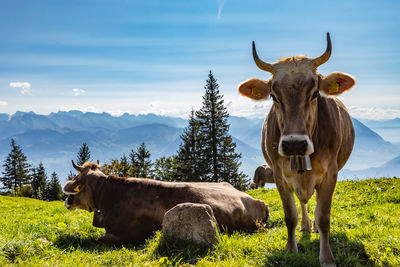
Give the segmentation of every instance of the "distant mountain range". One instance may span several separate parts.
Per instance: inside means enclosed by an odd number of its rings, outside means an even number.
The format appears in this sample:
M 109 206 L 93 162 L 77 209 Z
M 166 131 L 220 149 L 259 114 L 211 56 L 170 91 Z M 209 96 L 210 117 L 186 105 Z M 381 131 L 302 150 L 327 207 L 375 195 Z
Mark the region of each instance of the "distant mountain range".
M 375 120 L 361 120 L 361 122 L 365 124 L 365 125 L 373 130 L 383 137 L 385 139 L 397 144 L 398 147 L 400 144 L 400 136 L 399 132 L 400 126 L 400 118 L 394 118 L 396 119 L 387 120 L 383 120 L 379 121 Z
M 184 119 L 151 114 L 143 115 L 134 115 L 126 114 L 116 117 L 106 113 L 83 113 L 79 111 L 59 112 L 46 115 L 41 115 L 30 112 L 17 112 L 11 116 L 7 114 L 0 114 L 0 161 L 4 161 L 10 150 L 10 139 L 14 138 L 21 147 L 31 163 L 36 165 L 42 160 L 48 172 L 56 171 L 63 181 L 72 168 L 70 160 L 76 158 L 76 153 L 83 142 L 87 143 L 91 151 L 92 159 L 103 163 L 130 153 L 131 149 L 136 149 L 141 142 L 145 142 L 152 155 L 153 160 L 163 156 L 169 156 L 175 154 L 180 144 L 180 136 L 187 123 Z M 385 140 L 378 134 L 357 119 L 353 119 L 356 133 L 356 142 L 351 158 L 339 175 L 343 177 L 357 177 L 365 174 L 374 177 L 374 173 L 389 176 L 397 175 L 400 165 L 400 148 Z M 232 116 L 227 120 L 230 124 L 230 133 L 237 145 L 237 151 L 242 154 L 242 163 L 241 170 L 251 178 L 256 167 L 265 163 L 262 155 L 260 146 L 261 130 L 263 119 L 252 119 Z M 387 173 L 378 171 L 388 169 Z
M 361 179 L 368 178 L 391 177 L 393 176 L 400 177 L 400 156 L 397 156 L 397 157 L 377 167 L 373 167 L 361 170 L 342 170 L 342 176 L 347 178 L 350 179 L 354 179 L 356 178 Z

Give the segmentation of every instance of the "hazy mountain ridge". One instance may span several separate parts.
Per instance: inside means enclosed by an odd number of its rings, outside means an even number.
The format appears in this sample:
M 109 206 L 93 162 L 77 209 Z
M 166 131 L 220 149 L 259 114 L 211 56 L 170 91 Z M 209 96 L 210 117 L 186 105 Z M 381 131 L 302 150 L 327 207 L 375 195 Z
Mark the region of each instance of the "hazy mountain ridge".
M 187 124 L 185 119 L 165 116 L 161 116 L 153 114 L 141 115 L 131 115 L 126 113 L 120 116 L 113 116 L 108 113 L 98 113 L 88 112 L 84 113 L 80 111 L 74 110 L 69 112 L 61 111 L 47 115 L 41 115 L 31 112 L 17 112 L 10 116 L 7 114 L 0 114 L 0 138 L 4 138 L 35 129 L 40 130 L 46 130 L 50 129 L 60 131 L 75 131 L 86 130 L 95 131 L 99 129 L 123 129 L 140 125 L 145 124 L 159 123 L 178 128 L 183 128 Z
M 142 115 L 133 115 L 125 114 L 121 116 L 114 117 L 107 113 L 83 113 L 79 111 L 52 113 L 48 115 L 39 115 L 32 112 L 18 112 L 11 116 L 5 114 L 6 120 L 0 122 L 4 124 L 0 131 L 0 159 L 4 160 L 9 151 L 10 138 L 14 138 L 23 149 L 24 153 L 28 156 L 28 160 L 36 166 L 41 160 L 48 170 L 58 172 L 63 179 L 71 169 L 70 160 L 76 158 L 76 152 L 82 143 L 86 142 L 90 148 L 92 160 L 100 160 L 100 162 L 108 162 L 114 158 L 120 158 L 124 152 L 127 156 L 132 149 L 136 149 L 144 141 L 152 155 L 153 160 L 163 156 L 169 156 L 175 154 L 180 144 L 180 136 L 186 124 L 186 120 L 179 118 L 160 116 L 154 114 Z M 238 152 L 243 154 L 242 170 L 250 174 L 258 163 L 257 159 L 259 155 L 257 150 L 238 139 L 233 137 L 237 145 Z M 239 120 L 254 125 L 251 121 L 240 117 Z
M 390 142 L 400 143 L 400 118 L 396 118 L 394 119 L 377 121 L 379 120 L 361 120 L 365 125 L 373 130 L 383 137 L 383 138 L 392 141 Z
M 399 147 L 385 140 L 378 134 L 366 126 L 357 119 L 354 118 L 352 119 L 355 130 L 356 135 L 355 142 L 352 154 L 345 168 L 350 169 L 364 169 L 372 167 L 377 167 L 381 165 L 387 161 L 392 159 L 400 153 Z
M 344 177 L 352 179 L 350 178 L 357 178 L 361 179 L 366 178 L 392 177 L 393 176 L 400 177 L 400 155 L 385 163 L 378 167 L 373 167 L 365 169 L 359 170 L 348 170 L 346 169 L 341 171 L 341 176 Z
M 76 152 L 82 143 L 86 142 L 90 147 L 92 159 L 107 163 L 110 159 L 121 157 L 123 153 L 127 154 L 143 141 L 150 150 L 153 160 L 163 156 L 169 156 L 175 154 L 180 144 L 180 136 L 187 123 L 186 119 L 154 115 L 156 114 L 138 115 L 124 114 L 116 117 L 106 113 L 96 113 L 76 111 L 60 112 L 44 115 L 39 115 L 32 112 L 17 112 L 11 116 L 7 114 L 0 114 L 0 161 L 4 160 L 9 150 L 10 139 L 14 138 L 21 147 L 28 157 L 29 161 L 36 165 L 42 160 L 49 172 L 55 170 L 63 179 L 71 169 L 70 160 L 76 158 Z M 352 156 L 344 168 L 358 171 L 342 170 L 340 177 L 357 174 L 362 175 L 369 170 L 371 175 L 376 172 L 374 168 L 384 168 L 385 164 L 400 154 L 400 148 L 385 140 L 358 120 L 353 118 L 356 134 L 356 140 Z M 265 163 L 262 155 L 260 146 L 261 130 L 263 119 L 252 119 L 232 116 L 227 120 L 230 125 L 230 133 L 237 145 L 237 152 L 242 153 L 242 163 L 241 170 L 251 177 L 256 167 Z M 394 166 L 400 165 L 400 161 L 393 161 Z M 389 169 L 396 170 L 391 164 Z

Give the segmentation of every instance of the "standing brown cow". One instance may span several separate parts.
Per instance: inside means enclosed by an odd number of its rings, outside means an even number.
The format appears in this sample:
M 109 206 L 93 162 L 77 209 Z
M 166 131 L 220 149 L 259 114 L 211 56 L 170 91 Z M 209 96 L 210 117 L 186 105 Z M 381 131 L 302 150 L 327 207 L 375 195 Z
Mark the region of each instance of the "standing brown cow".
M 310 220 L 306 211 L 306 205 L 316 189 L 317 193 L 317 204 L 315 212 L 315 225 L 320 235 L 320 251 L 319 260 L 322 265 L 335 266 L 334 258 L 329 245 L 330 215 L 332 197 L 337 179 L 338 171 L 343 167 L 350 155 L 354 144 L 354 130 L 350 116 L 344 105 L 334 96 L 342 93 L 352 88 L 355 82 L 354 77 L 337 71 L 326 76 L 317 73 L 317 67 L 326 62 L 331 54 L 331 39 L 327 32 L 327 49 L 320 57 L 314 58 L 300 56 L 285 58 L 271 64 L 259 59 L 253 41 L 253 55 L 256 65 L 261 69 L 271 73 L 272 77 L 266 81 L 254 78 L 248 80 L 239 85 L 239 93 L 254 100 L 262 100 L 271 97 L 273 104 L 264 122 L 261 143 L 263 154 L 268 164 L 272 167 L 277 188 L 279 192 L 283 206 L 288 234 L 287 249 L 293 252 L 297 253 L 295 230 L 298 220 L 298 215 L 293 195 L 293 191 L 300 201 L 302 209 L 302 228 L 309 229 L 311 224 Z M 296 161 L 307 163 L 305 168 L 296 167 Z
M 265 183 L 275 183 L 272 170 L 268 165 L 264 165 L 257 167 L 254 174 L 253 181 L 251 185 L 252 187 L 252 189 L 257 189 L 255 188 L 261 187 L 261 188 L 265 186 Z

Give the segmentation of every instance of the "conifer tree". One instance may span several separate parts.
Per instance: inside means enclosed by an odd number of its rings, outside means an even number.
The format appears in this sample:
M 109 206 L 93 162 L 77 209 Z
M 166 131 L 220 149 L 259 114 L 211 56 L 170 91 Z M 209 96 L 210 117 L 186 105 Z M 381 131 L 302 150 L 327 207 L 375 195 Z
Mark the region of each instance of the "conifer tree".
M 33 168 L 32 180 L 31 184 L 33 191 L 33 196 L 34 198 L 43 200 L 45 199 L 45 195 L 47 180 L 47 176 L 42 162 L 40 162 L 38 167 L 37 168 Z
M 76 177 L 76 174 L 71 171 L 70 171 L 67 177 L 67 180 L 71 180 Z
M 79 166 L 83 165 L 85 162 L 90 161 L 90 151 L 88 146 L 84 141 L 81 146 L 78 152 L 77 153 L 77 160 L 76 164 Z
M 62 189 L 59 180 L 58 176 L 54 171 L 51 175 L 51 178 L 49 182 L 48 183 L 46 193 L 46 198 L 48 201 L 61 200 L 62 198 Z
M 148 151 L 143 141 L 140 146 L 138 148 L 136 153 L 135 153 L 138 170 L 137 169 L 138 177 L 146 178 L 150 178 L 152 175 L 152 165 L 150 158 L 151 155 L 149 149 Z
M 30 176 L 29 174 L 31 165 L 27 162 L 27 158 L 22 151 L 19 145 L 16 144 L 14 139 L 11 139 L 11 150 L 3 164 L 4 169 L 2 173 L 3 175 L 0 179 L 2 183 L 4 188 L 8 191 L 18 191 L 22 186 L 30 183 Z
M 129 173 L 131 166 L 129 164 L 128 159 L 124 153 L 120 160 L 121 169 L 119 175 L 119 176 L 126 177 L 130 174 Z
M 206 92 L 203 98 L 203 106 L 196 114 L 199 124 L 199 132 L 203 139 L 201 152 L 203 156 L 201 158 L 202 162 L 201 166 L 206 169 L 206 174 L 202 177 L 202 181 L 215 182 L 227 181 L 239 189 L 244 189 L 242 184 L 246 184 L 246 177 L 241 171 L 240 174 L 238 168 L 240 165 L 239 161 L 242 156 L 234 151 L 236 146 L 231 137 L 228 133 L 229 129 L 229 125 L 227 121 L 229 115 L 224 103 L 223 97 L 219 91 L 219 85 L 210 70 L 205 87 Z
M 195 117 L 195 113 L 192 108 L 188 122 L 188 126 L 184 129 L 183 133 L 180 137 L 181 139 L 181 143 L 177 152 L 176 161 L 177 159 L 177 180 L 182 181 L 201 181 L 206 166 L 202 166 L 202 164 L 205 161 L 201 159 L 202 155 L 202 144 L 204 141 L 201 136 L 199 132 L 200 125 L 198 120 Z
M 228 182 L 237 189 L 244 191 L 248 189 L 248 183 L 247 176 L 243 172 L 239 171 L 240 164 L 239 159 L 241 158 L 241 154 L 235 152 L 236 144 L 232 140 L 232 138 L 229 134 L 222 139 L 221 151 L 220 149 L 221 157 L 221 166 L 220 177 L 222 181 L 226 181 Z
M 136 151 L 135 151 L 132 149 L 129 155 L 130 168 L 129 175 L 129 176 L 134 177 L 138 177 L 139 175 L 139 163 L 137 158 Z

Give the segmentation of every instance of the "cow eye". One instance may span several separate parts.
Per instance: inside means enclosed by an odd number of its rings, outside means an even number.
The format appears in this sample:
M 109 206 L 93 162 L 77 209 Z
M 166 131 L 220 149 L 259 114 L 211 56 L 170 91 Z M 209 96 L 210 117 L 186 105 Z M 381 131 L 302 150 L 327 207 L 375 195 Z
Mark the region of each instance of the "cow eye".
M 276 97 L 272 94 L 270 94 L 270 96 L 274 102 L 278 103 L 278 101 Z
M 313 100 L 314 99 L 318 97 L 319 95 L 319 90 L 316 90 L 313 94 L 311 99 Z

